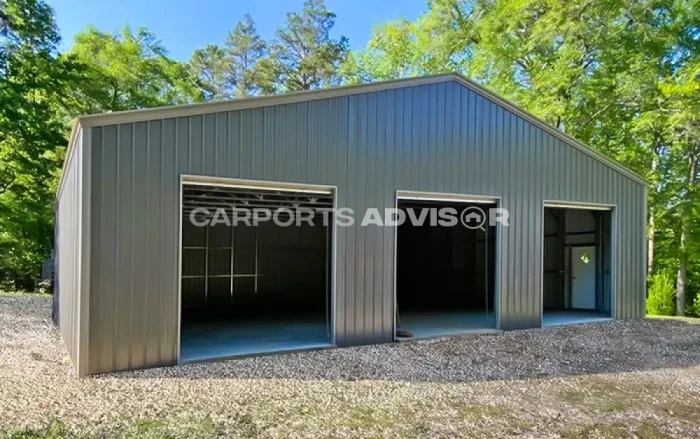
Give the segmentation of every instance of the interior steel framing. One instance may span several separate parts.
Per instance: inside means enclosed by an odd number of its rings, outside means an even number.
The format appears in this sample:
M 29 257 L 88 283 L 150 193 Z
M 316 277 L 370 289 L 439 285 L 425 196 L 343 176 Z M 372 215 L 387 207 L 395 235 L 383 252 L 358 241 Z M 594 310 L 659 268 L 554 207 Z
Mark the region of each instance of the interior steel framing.
M 332 196 L 334 210 L 337 206 L 337 187 L 333 186 L 253 180 L 181 174 L 179 186 L 179 214 L 178 223 L 179 230 L 178 253 L 178 279 L 177 286 L 178 308 L 177 331 L 177 363 L 182 365 L 181 356 L 182 295 L 182 252 L 183 232 L 182 228 L 183 214 L 183 194 L 185 185 L 215 186 L 236 189 L 258 189 L 282 191 L 294 193 L 311 193 L 328 195 Z M 330 284 L 331 308 L 331 317 L 328 323 L 331 334 L 331 345 L 336 345 L 336 238 L 337 234 L 335 221 L 329 227 L 333 240 L 330 251 L 331 257 L 331 280 Z

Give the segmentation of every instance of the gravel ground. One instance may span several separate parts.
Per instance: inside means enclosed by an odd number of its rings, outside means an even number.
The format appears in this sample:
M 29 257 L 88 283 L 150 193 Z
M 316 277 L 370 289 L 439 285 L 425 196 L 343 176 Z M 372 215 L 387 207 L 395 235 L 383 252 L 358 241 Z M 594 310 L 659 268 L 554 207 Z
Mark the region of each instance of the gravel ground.
M 431 340 L 311 352 L 113 374 L 81 379 L 75 377 L 58 332 L 50 321 L 50 296 L 0 294 L 0 436 L 65 437 L 419 437 L 637 438 L 700 437 L 700 321 L 663 319 L 602 323 L 484 335 L 472 335 Z

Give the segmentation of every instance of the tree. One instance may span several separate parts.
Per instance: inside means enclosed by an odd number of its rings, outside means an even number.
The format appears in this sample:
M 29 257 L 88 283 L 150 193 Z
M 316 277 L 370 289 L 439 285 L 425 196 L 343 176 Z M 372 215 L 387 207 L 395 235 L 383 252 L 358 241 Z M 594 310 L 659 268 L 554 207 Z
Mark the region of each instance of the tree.
M 60 169 L 67 130 L 66 122 L 57 115 L 57 107 L 62 101 L 62 86 L 70 80 L 72 65 L 61 61 L 57 56 L 56 48 L 60 40 L 51 9 L 45 2 L 34 0 L 9 0 L 0 4 L 0 19 L 2 26 L 0 37 L 0 281 L 18 289 L 32 289 L 43 260 L 51 255 L 52 241 L 52 202 L 56 187 L 56 177 Z
M 275 80 L 264 73 L 272 70 L 271 65 L 261 62 L 266 52 L 266 44 L 258 34 L 251 16 L 246 14 L 244 20 L 237 22 L 233 30 L 229 33 L 223 47 L 211 43 L 204 48 L 195 51 L 190 62 L 202 85 L 205 99 L 228 99 L 258 94 L 261 90 L 270 88 L 268 82 Z
M 700 233 L 697 232 L 700 225 L 700 207 L 697 202 L 698 184 L 698 162 L 700 154 L 700 57 L 696 49 L 690 60 L 681 66 L 672 77 L 659 84 L 664 98 L 664 108 L 669 115 L 666 130 L 667 137 L 670 141 L 668 155 L 670 163 L 668 185 L 677 187 L 670 198 L 675 204 L 675 215 L 679 224 L 677 242 L 678 265 L 676 280 L 676 315 L 684 315 L 686 311 L 686 301 L 688 285 L 688 271 L 700 254 Z M 693 264 L 697 270 L 697 264 Z
M 463 71 L 465 62 L 471 55 L 473 41 L 469 34 L 471 25 L 468 21 L 470 5 L 448 0 L 437 0 L 432 2 L 430 10 L 413 22 L 404 19 L 386 23 L 375 28 L 365 50 L 349 53 L 342 65 L 342 72 L 347 82 L 351 83 L 393 79 L 447 72 Z
M 421 75 L 423 72 L 421 68 L 419 58 L 423 55 L 417 41 L 417 34 L 421 29 L 419 25 L 415 25 L 407 20 L 402 20 L 384 24 L 375 30 L 368 43 L 365 51 L 348 54 L 341 66 L 341 70 L 349 83 L 358 83 L 376 80 L 386 80 Z
M 344 36 L 337 39 L 331 37 L 330 32 L 334 24 L 335 14 L 327 10 L 322 0 L 306 0 L 301 12 L 288 12 L 284 26 L 277 29 L 275 40 L 268 45 L 257 32 L 253 19 L 248 14 L 235 25 L 222 46 L 212 44 L 196 51 L 189 63 L 203 87 L 205 99 L 227 99 L 252 95 L 304 90 L 330 86 L 342 83 L 343 77 L 340 66 L 347 53 L 347 40 Z
M 226 52 L 230 60 L 227 70 L 228 79 L 234 90 L 233 94 L 238 97 L 256 94 L 266 86 L 266 78 L 264 74 L 265 66 L 260 62 L 266 53 L 267 45 L 257 32 L 251 16 L 246 14 L 243 21 L 239 21 L 229 34 L 225 44 Z
M 71 120 L 76 114 L 137 108 L 191 102 L 201 98 L 200 88 L 188 65 L 169 59 L 163 47 L 147 29 L 131 32 L 127 27 L 118 35 L 111 35 L 90 28 L 78 35 L 76 43 L 69 54 L 58 54 L 57 47 L 60 40 L 52 9 L 42 0 L 9 0 L 0 3 L 0 284 L 19 289 L 33 289 L 43 261 L 51 254 L 53 239 L 53 203 Z
M 302 12 L 291 12 L 287 14 L 285 26 L 277 29 L 276 39 L 271 45 L 271 56 L 264 64 L 268 69 L 261 74 L 269 78 L 273 78 L 279 81 L 278 91 L 292 91 L 307 90 L 335 85 L 341 83 L 340 64 L 346 55 L 348 43 L 347 38 L 343 37 L 336 39 L 331 38 L 330 33 L 336 16 L 326 8 L 322 0 L 305 0 Z
M 205 48 L 195 50 L 190 60 L 190 64 L 199 81 L 201 87 L 204 100 L 223 99 L 231 98 L 231 93 L 227 76 L 227 65 L 228 61 L 225 51 L 217 45 L 209 44 Z
M 646 21 L 639 20 L 641 31 L 633 41 L 639 64 L 649 71 L 640 101 L 647 101 L 646 105 L 638 107 L 631 125 L 641 144 L 649 144 L 653 152 L 652 173 L 653 189 L 650 193 L 649 206 L 650 214 L 649 223 L 650 275 L 662 270 L 675 271 L 676 314 L 683 315 L 686 311 L 686 302 L 692 302 L 692 296 L 700 297 L 698 286 L 700 243 L 698 229 L 700 214 L 697 205 L 700 122 L 697 115 L 700 110 L 700 67 L 698 53 L 700 46 L 700 15 L 696 2 L 660 2 L 645 11 Z
M 83 103 L 83 112 L 89 113 L 133 109 L 195 102 L 203 99 L 202 89 L 189 65 L 168 58 L 165 48 L 148 29 L 140 28 L 133 32 L 126 26 L 119 34 L 111 34 L 100 31 L 93 27 L 89 27 L 76 36 L 74 45 L 68 53 L 87 66 L 83 82 L 77 85 L 78 97 L 75 101 Z

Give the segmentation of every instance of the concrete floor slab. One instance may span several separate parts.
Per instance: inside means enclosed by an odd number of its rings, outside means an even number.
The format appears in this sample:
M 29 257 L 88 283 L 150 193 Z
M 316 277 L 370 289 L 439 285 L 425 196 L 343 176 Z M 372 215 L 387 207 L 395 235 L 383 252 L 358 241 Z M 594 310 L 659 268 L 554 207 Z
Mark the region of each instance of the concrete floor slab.
M 430 338 L 455 335 L 467 333 L 483 333 L 498 332 L 495 328 L 495 318 L 494 314 L 447 311 L 435 311 L 431 312 L 400 312 L 400 318 L 401 328 L 410 330 L 413 334 L 412 339 Z
M 577 324 L 597 322 L 612 320 L 610 316 L 606 314 L 593 312 L 557 310 L 558 311 L 544 311 L 542 318 L 542 326 L 553 326 Z
M 181 337 L 180 363 L 196 362 L 214 359 L 291 351 L 323 348 L 331 345 L 326 325 L 322 320 L 282 319 L 281 318 L 257 321 L 230 321 L 200 322 L 183 325 Z

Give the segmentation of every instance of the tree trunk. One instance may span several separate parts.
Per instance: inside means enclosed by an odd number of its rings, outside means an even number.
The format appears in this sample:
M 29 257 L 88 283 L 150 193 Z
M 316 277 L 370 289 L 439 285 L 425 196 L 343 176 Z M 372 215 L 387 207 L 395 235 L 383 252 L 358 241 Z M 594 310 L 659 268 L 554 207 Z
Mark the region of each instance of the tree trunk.
M 655 219 L 653 209 L 649 209 L 647 244 L 647 273 L 650 277 L 653 273 L 654 262 L 655 240 Z M 652 160 L 652 175 L 655 175 L 657 170 L 659 161 L 658 156 L 658 148 L 655 148 L 655 154 Z
M 692 152 L 689 161 L 689 172 L 687 180 L 686 195 L 686 199 L 682 207 L 683 211 L 681 218 L 681 225 L 680 248 L 679 263 L 676 282 L 676 316 L 682 316 L 685 314 L 686 285 L 687 281 L 688 248 L 687 244 L 688 236 L 688 224 L 690 214 L 689 209 L 694 188 L 696 172 L 697 172 L 697 156 Z
M 679 260 L 679 265 L 676 282 L 676 316 L 683 316 L 685 312 L 686 278 L 687 264 L 687 255 L 682 250 Z M 685 232 L 682 232 L 681 238 L 682 246 L 685 240 Z
M 655 221 L 653 213 L 650 212 L 648 221 L 647 254 L 647 273 L 649 277 L 653 274 L 654 260 L 654 250 L 655 240 L 654 236 L 655 228 Z

